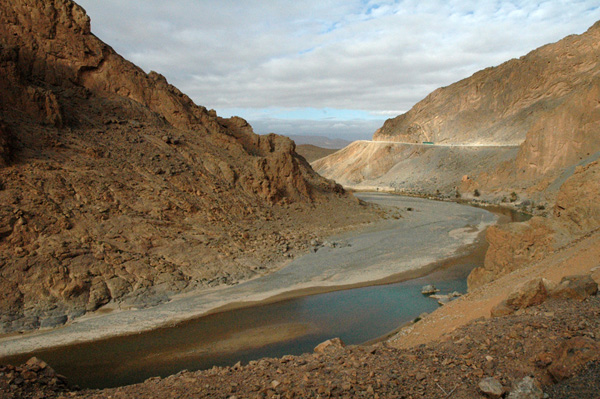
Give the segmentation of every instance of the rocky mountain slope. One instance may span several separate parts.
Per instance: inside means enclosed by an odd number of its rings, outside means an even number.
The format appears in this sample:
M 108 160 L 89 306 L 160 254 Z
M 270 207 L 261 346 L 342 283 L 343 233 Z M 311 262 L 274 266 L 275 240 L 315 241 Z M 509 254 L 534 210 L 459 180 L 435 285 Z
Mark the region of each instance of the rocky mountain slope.
M 466 79 L 435 91 L 413 107 L 409 112 L 387 121 L 374 135 L 374 141 L 393 141 L 413 143 L 434 142 L 431 148 L 417 147 L 425 156 L 413 155 L 416 150 L 398 147 L 387 156 L 388 143 L 360 143 L 353 152 L 335 154 L 313 164 L 317 171 L 347 186 L 378 186 L 382 188 L 410 191 L 415 182 L 410 179 L 411 174 L 425 169 L 431 178 L 439 177 L 437 182 L 423 182 L 423 190 L 432 193 L 436 190 L 447 191 L 449 187 L 457 187 L 463 195 L 472 196 L 475 189 L 487 200 L 500 199 L 514 191 L 524 198 L 551 202 L 560 184 L 556 180 L 564 181 L 567 176 L 560 176 L 566 169 L 595 160 L 600 156 L 600 109 L 598 103 L 600 96 L 600 21 L 583 34 L 569 36 L 558 42 L 544 46 L 518 59 L 511 60 L 499 66 L 483 70 Z M 431 165 L 431 158 L 445 159 L 447 149 L 438 145 L 471 145 L 470 150 L 456 155 L 458 167 L 451 165 L 452 175 L 447 175 L 444 163 Z M 351 160 L 356 163 L 351 173 L 344 167 L 335 167 Z M 489 153 L 494 147 L 477 147 L 480 145 L 501 145 L 491 158 Z M 411 159 L 410 165 L 405 165 L 407 158 Z
M 584 167 L 577 167 L 574 173 L 561 187 L 551 214 L 546 217 L 535 217 L 526 222 L 508 224 L 500 226 L 491 226 L 486 233 L 486 238 L 490 245 L 485 258 L 484 266 L 473 270 L 468 279 L 469 289 L 474 289 L 518 269 L 542 260 L 555 252 L 599 231 L 600 227 L 600 163 L 596 161 Z
M 346 187 L 362 190 L 371 190 L 382 189 L 422 195 L 438 193 L 445 196 L 454 198 L 464 176 L 475 176 L 488 171 L 493 167 L 514 160 L 518 151 L 518 147 L 509 146 L 503 147 L 457 147 L 405 144 L 401 143 L 357 141 L 331 155 L 312 162 L 313 167 L 321 174 L 336 181 Z
M 313 237 L 371 219 L 371 214 L 337 184 L 318 176 L 301 156 L 296 155 L 293 141 L 276 135 L 260 136 L 241 118 L 222 119 L 215 112 L 196 105 L 158 73 L 144 71 L 127 61 L 90 32 L 90 20 L 83 9 L 70 0 L 17 0 L 0 3 L 0 292 L 0 332 L 55 326 L 110 303 L 122 307 L 144 307 L 166 300 L 175 292 L 232 283 L 265 273 L 303 249 Z
M 464 80 L 436 90 L 412 108 L 409 112 L 389 120 L 374 134 L 374 140 L 391 140 L 417 143 L 428 141 L 437 143 L 508 144 L 518 145 L 537 132 L 542 132 L 546 139 L 557 134 L 579 139 L 569 149 L 574 154 L 564 153 L 565 158 L 571 158 L 581 151 L 580 144 L 590 135 L 596 135 L 599 114 L 596 110 L 599 86 L 600 21 L 582 35 L 572 35 L 556 43 L 544 46 L 518 59 L 514 59 L 492 68 L 485 69 Z

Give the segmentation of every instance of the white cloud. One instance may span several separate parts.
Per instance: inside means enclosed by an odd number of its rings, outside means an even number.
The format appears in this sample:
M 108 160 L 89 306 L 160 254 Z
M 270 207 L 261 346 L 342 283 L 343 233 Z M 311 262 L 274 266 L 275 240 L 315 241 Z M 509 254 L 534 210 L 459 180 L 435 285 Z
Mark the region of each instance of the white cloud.
M 155 0 L 79 0 L 92 18 L 92 30 L 124 56 L 148 71 L 157 70 L 201 105 L 217 109 L 247 109 L 249 115 L 271 107 L 355 109 L 390 116 L 385 110 L 406 110 L 436 88 L 450 84 L 479 70 L 522 55 L 539 46 L 559 39 L 569 34 L 583 32 L 600 17 L 597 0 L 564 1 L 486 0 L 322 1 L 256 1 L 232 0 L 216 2 L 205 0 L 175 0 L 166 2 Z M 276 119 L 262 118 L 261 122 L 250 120 L 253 125 L 277 132 Z M 298 129 L 303 128 L 299 121 L 292 121 Z M 333 129 L 332 125 L 324 124 L 322 129 Z

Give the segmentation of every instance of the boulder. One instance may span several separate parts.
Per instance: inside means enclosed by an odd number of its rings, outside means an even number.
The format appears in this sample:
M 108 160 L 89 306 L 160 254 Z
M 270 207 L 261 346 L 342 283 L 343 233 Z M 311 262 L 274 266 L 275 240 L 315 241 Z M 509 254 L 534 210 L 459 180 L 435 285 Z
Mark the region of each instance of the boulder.
M 446 304 L 450 302 L 453 298 L 447 295 L 437 295 L 437 298 L 435 298 L 440 306 L 446 305 Z
M 514 313 L 514 309 L 512 307 L 508 306 L 506 300 L 505 300 L 494 306 L 491 310 L 491 317 L 499 317 L 509 315 L 513 313 Z
M 48 365 L 45 361 L 44 361 L 36 357 L 32 357 L 26 362 L 26 366 L 30 369 L 36 371 L 42 370 L 49 366 Z
M 440 291 L 440 290 L 435 287 L 435 286 L 431 284 L 429 285 L 423 286 L 421 292 L 424 295 L 430 295 Z
M 517 383 L 508 395 L 508 399 L 542 399 L 545 395 L 536 382 L 532 377 L 527 376 Z
M 575 275 L 573 276 L 568 276 L 564 277 L 555 289 L 550 293 L 551 297 L 570 299 L 576 299 L 582 301 L 592 295 L 596 295 L 598 291 L 598 284 L 594 281 L 590 275 Z
M 593 360 L 600 358 L 600 344 L 590 338 L 578 336 L 565 341 L 558 346 L 555 350 L 553 356 L 556 360 L 548 367 L 548 371 L 554 380 L 558 382 L 568 378 L 574 375 L 580 367 Z
M 507 306 L 515 310 L 526 308 L 530 306 L 538 305 L 544 302 L 555 285 L 551 281 L 541 278 L 531 280 L 509 295 L 506 301 Z
M 325 354 L 339 350 L 345 347 L 345 345 L 343 341 L 339 338 L 333 338 L 323 342 L 315 347 L 314 350 L 315 353 Z
M 496 378 L 490 377 L 486 377 L 479 382 L 478 386 L 483 394 L 490 398 L 500 398 L 504 393 L 504 388 L 500 382 Z

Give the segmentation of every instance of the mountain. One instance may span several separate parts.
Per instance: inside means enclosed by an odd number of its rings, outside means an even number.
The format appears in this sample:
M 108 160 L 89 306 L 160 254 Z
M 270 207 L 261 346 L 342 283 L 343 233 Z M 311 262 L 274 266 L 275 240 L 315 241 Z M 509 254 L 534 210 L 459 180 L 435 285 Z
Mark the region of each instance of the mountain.
M 478 147 L 417 145 L 401 143 L 368 141 L 356 141 L 336 153 L 312 162 L 312 166 L 322 175 L 334 180 L 346 187 L 367 190 L 383 189 L 415 194 L 427 195 L 439 192 L 442 195 L 454 198 L 463 176 L 479 175 L 515 158 L 519 149 L 513 146 L 499 147 Z
M 451 191 L 455 187 L 463 195 L 471 196 L 475 189 L 486 199 L 499 199 L 514 191 L 522 198 L 551 201 L 557 190 L 556 179 L 564 179 L 563 172 L 579 163 L 588 163 L 599 157 L 600 145 L 600 45 L 600 21 L 583 34 L 569 36 L 558 42 L 544 46 L 518 59 L 514 59 L 492 68 L 485 69 L 464 80 L 436 90 L 406 113 L 389 120 L 374 134 L 373 142 L 359 142 L 346 148 L 347 156 L 339 153 L 319 161 L 313 165 L 317 171 L 345 185 L 355 187 L 375 186 L 403 191 L 412 191 L 420 182 L 412 176 L 425 168 L 430 179 L 437 178 L 437 182 L 423 181 L 422 191 L 431 193 L 436 190 Z M 351 158 L 358 164 L 349 172 L 346 164 Z
M 332 138 L 321 136 L 299 135 L 290 135 L 289 137 L 298 145 L 312 145 L 328 149 L 340 149 L 350 144 L 352 142 L 347 140 L 338 138 Z
M 284 264 L 293 255 L 304 250 L 312 238 L 371 218 L 371 213 L 340 186 L 317 175 L 296 151 L 292 140 L 275 135 L 257 136 L 242 118 L 221 119 L 216 112 L 197 105 L 156 72 L 147 73 L 126 60 L 90 32 L 90 19 L 82 8 L 70 0 L 17 0 L 0 2 L 0 292 L 0 332 L 56 326 L 104 306 L 114 309 L 150 306 L 169 299 L 173 293 L 234 283 L 265 273 Z
M 544 46 L 518 59 L 513 59 L 496 67 L 484 69 L 465 79 L 446 87 L 437 89 L 406 113 L 389 120 L 375 133 L 374 140 L 388 140 L 414 142 L 430 141 L 437 143 L 506 144 L 520 145 L 532 131 L 555 129 L 557 118 L 568 123 L 572 133 L 586 127 L 588 132 L 590 119 L 595 121 L 595 115 L 576 122 L 566 120 L 568 116 L 575 118 L 593 110 L 591 101 L 597 93 L 600 66 L 598 62 L 600 31 L 600 21 L 582 35 L 572 35 L 556 43 Z

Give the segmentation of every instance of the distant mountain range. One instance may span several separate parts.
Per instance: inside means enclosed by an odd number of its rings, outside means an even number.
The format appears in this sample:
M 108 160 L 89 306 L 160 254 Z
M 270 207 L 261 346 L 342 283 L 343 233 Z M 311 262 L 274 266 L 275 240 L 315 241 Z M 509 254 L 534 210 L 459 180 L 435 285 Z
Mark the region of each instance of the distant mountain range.
M 289 137 L 298 145 L 304 144 L 308 144 L 323 148 L 332 149 L 340 149 L 345 147 L 352 142 L 347 140 L 336 138 L 332 138 L 321 136 L 297 135 L 290 135 Z

